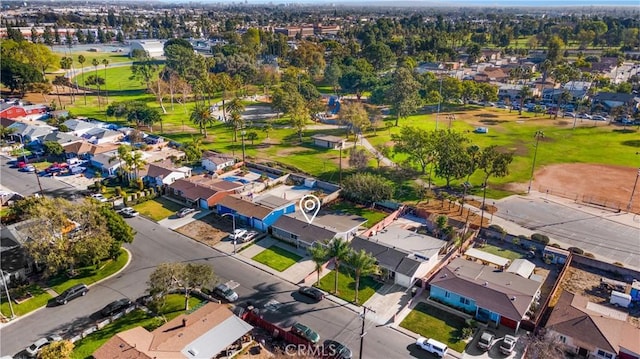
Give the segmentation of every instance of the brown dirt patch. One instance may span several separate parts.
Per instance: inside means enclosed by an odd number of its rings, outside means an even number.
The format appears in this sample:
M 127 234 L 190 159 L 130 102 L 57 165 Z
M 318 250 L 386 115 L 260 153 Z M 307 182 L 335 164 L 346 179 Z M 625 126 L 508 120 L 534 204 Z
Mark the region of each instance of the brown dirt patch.
M 569 198 L 585 203 L 615 209 L 626 210 L 634 182 L 638 173 L 636 168 L 608 165 L 576 163 L 572 164 L 562 164 L 546 166 L 535 172 L 534 188 L 541 192 Z M 631 210 L 635 213 L 640 213 L 640 194 L 636 193 Z
M 221 218 L 213 214 L 211 214 L 177 229 L 176 231 L 193 239 L 209 246 L 213 246 L 220 242 L 224 238 L 232 231 L 232 221 L 225 218 Z
M 421 214 L 422 213 L 433 216 L 444 215 L 451 219 L 465 223 L 468 221 L 470 225 L 479 227 L 481 216 L 465 208 L 461 214 L 460 209 L 460 204 L 446 200 L 443 201 L 439 199 L 431 199 L 427 202 L 421 202 L 415 206 Z M 485 203 L 485 213 L 483 223 L 485 227 L 489 225 L 491 213 L 496 212 L 496 207 L 489 205 Z M 473 200 L 466 200 L 465 203 L 473 206 L 479 208 L 481 207 L 481 202 Z

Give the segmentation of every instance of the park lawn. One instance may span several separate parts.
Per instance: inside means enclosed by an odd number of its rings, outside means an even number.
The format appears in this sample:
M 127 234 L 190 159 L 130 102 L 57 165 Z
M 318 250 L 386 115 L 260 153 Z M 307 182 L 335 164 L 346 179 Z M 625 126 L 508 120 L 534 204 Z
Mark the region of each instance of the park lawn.
M 21 316 L 26 314 L 37 309 L 45 306 L 52 297 L 50 294 L 43 290 L 38 284 L 32 284 L 28 286 L 28 290 L 33 297 L 30 299 L 20 304 L 12 303 L 13 310 L 16 316 Z M 8 302 L 3 301 L 0 306 L 0 310 L 5 317 L 11 317 L 11 309 Z
M 282 248 L 274 245 L 261 252 L 253 257 L 252 260 L 253 260 L 266 265 L 280 272 L 285 270 L 293 265 L 303 257 L 299 255 L 294 253 L 293 253 Z
M 502 248 L 492 245 L 486 244 L 486 245 L 476 248 L 482 251 L 496 255 L 501 257 L 506 258 L 512 261 L 518 259 L 525 257 L 523 255 L 517 252 L 507 249 Z
M 424 337 L 431 338 L 446 344 L 452 349 L 460 353 L 464 352 L 466 345 L 464 341 L 460 340 L 462 330 L 465 326 L 464 319 L 424 303 L 419 303 L 400 324 L 400 326 Z
M 340 201 L 328 207 L 329 210 L 338 211 L 362 217 L 368 220 L 363 226 L 369 229 L 382 220 L 387 216 L 387 213 L 373 209 L 374 208 L 368 208 L 344 201 Z
M 160 197 L 154 199 L 146 201 L 132 207 L 141 214 L 152 219 L 152 220 L 157 221 L 161 220 L 168 217 L 184 207 L 179 204 L 174 202 Z
M 130 66 L 109 67 L 105 70 L 103 65 L 98 65 L 97 70 L 92 67 L 89 69 L 85 68 L 84 75 L 84 80 L 82 73 L 78 74 L 72 81 L 77 81 L 79 86 L 85 86 L 95 88 L 94 86 L 85 85 L 85 80 L 91 75 L 97 75 L 105 79 L 106 89 L 108 91 L 114 91 L 119 92 L 123 91 L 140 90 L 146 89 L 146 84 L 142 84 L 138 79 L 130 79 L 132 74 Z M 101 91 L 105 91 L 105 86 L 101 86 Z
M 322 277 L 317 287 L 327 292 L 331 293 L 348 302 L 353 302 L 355 298 L 355 279 L 351 274 L 347 273 L 345 269 L 341 267 L 338 277 L 338 293 L 334 293 L 335 285 L 335 271 L 333 270 Z M 382 285 L 371 277 L 365 276 L 360 278 L 358 297 L 359 297 L 359 304 L 364 304 Z
M 71 357 L 74 359 L 82 359 L 91 358 L 92 353 L 96 350 L 112 337 L 116 334 L 136 327 L 141 326 L 151 331 L 164 323 L 142 310 L 135 310 L 130 313 L 109 324 L 99 331 L 95 332 L 75 343 L 75 347 Z M 168 321 L 183 313 L 185 313 L 184 308 L 184 297 L 179 294 L 171 294 L 167 296 L 167 304 L 163 313 Z M 194 308 L 203 302 L 199 298 L 189 297 L 189 308 Z
M 78 275 L 72 278 L 70 278 L 65 275 L 60 275 L 49 279 L 48 284 L 50 288 L 59 294 L 65 290 L 75 285 L 83 283 L 83 284 L 90 285 L 99 281 L 115 273 L 121 269 L 127 264 L 129 258 L 129 254 L 125 249 L 120 249 L 120 254 L 116 260 L 110 259 L 102 262 L 98 270 L 96 270 L 95 266 L 89 266 L 77 269 Z

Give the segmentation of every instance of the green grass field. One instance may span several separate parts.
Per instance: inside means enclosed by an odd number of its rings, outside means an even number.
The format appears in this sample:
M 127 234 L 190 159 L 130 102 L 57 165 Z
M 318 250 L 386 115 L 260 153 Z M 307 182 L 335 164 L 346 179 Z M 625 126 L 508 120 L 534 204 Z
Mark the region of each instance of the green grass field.
M 361 207 L 348 202 L 342 201 L 343 202 L 338 202 L 331 205 L 326 209 L 333 211 L 338 211 L 362 217 L 368 220 L 363 226 L 367 228 L 370 228 L 379 222 L 387 216 L 387 214 L 381 211 L 370 208 Z
M 102 263 L 97 271 L 95 266 L 90 266 L 77 269 L 78 275 L 72 278 L 69 278 L 65 275 L 63 275 L 51 278 L 48 282 L 49 287 L 59 294 L 69 288 L 81 283 L 88 285 L 90 285 L 115 273 L 126 265 L 129 257 L 128 252 L 121 248 L 120 254 L 117 260 L 108 260 Z
M 175 202 L 174 202 L 161 197 L 146 201 L 132 207 L 142 215 L 150 218 L 155 221 L 159 221 L 172 215 L 183 207 L 179 204 Z
M 14 303 L 13 301 L 12 305 L 15 316 L 21 316 L 44 306 L 45 306 L 52 297 L 51 295 L 44 291 L 41 287 L 36 284 L 30 284 L 27 290 L 33 297 L 19 304 Z M 0 309 L 2 313 L 5 317 L 11 317 L 11 309 L 9 303 L 6 301 L 4 299 L 0 305 Z
M 280 272 L 285 270 L 293 265 L 303 257 L 275 245 L 274 245 L 254 256 L 252 259 L 253 260 L 266 265 Z
M 505 249 L 491 245 L 487 244 L 483 246 L 478 248 L 476 248 L 482 251 L 496 255 L 501 257 L 506 258 L 512 261 L 516 259 L 523 258 L 524 256 L 517 252 L 507 249 Z
M 424 337 L 431 338 L 446 344 L 452 349 L 460 353 L 464 352 L 466 346 L 465 342 L 460 340 L 461 332 L 465 324 L 464 318 L 456 316 L 424 303 L 418 303 L 417 305 L 401 323 L 400 326 Z
M 335 293 L 335 271 L 331 271 L 322 277 L 317 287 L 325 291 L 333 294 L 349 302 L 353 302 L 355 298 L 355 278 L 342 267 L 341 268 L 338 277 L 338 294 Z M 360 305 L 364 303 L 375 293 L 375 291 L 383 285 L 372 278 L 367 276 L 360 278 L 358 297 Z
M 75 77 L 73 81 L 77 80 L 78 86 L 85 86 L 95 88 L 94 86 L 85 85 L 84 81 L 91 75 L 97 75 L 105 79 L 106 86 L 106 90 L 110 92 L 139 91 L 146 89 L 146 85 L 135 79 L 130 79 L 131 74 L 130 65 L 119 67 L 115 67 L 107 68 L 105 72 L 104 66 L 100 65 L 96 69 L 92 67 L 89 69 L 85 68 L 84 79 L 82 73 Z M 101 86 L 101 91 L 105 91 L 105 86 Z

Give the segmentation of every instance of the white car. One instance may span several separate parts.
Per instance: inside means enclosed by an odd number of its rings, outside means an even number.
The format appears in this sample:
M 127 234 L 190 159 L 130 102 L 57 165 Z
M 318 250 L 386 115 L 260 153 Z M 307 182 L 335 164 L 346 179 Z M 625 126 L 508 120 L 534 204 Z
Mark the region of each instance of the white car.
M 517 338 L 513 336 L 509 335 L 505 335 L 499 348 L 500 352 L 505 355 L 508 355 L 512 353 L 515 347 L 517 340 Z
M 591 120 L 598 121 L 607 121 L 609 120 L 605 117 L 600 115 L 593 115 L 591 119 Z
M 139 215 L 139 213 L 134 209 L 130 207 L 124 207 L 126 208 L 122 208 L 119 212 L 122 216 L 129 218 L 135 217 Z
M 108 201 L 108 199 L 103 196 L 104 195 L 97 193 L 99 194 L 92 194 L 91 197 L 92 198 L 98 201 L 103 203 Z
M 244 235 L 246 235 L 247 231 L 246 229 L 235 229 L 234 232 L 228 237 L 232 240 L 241 240 Z
M 51 336 L 38 339 L 33 344 L 26 348 L 26 354 L 30 357 L 36 357 L 39 352 L 46 346 L 54 342 L 61 341 L 64 339 L 58 335 L 51 335 Z
M 448 353 L 448 348 L 446 344 L 440 342 L 433 339 L 428 339 L 423 337 L 419 337 L 416 341 L 416 345 L 420 348 L 441 358 L 442 358 Z
M 258 232 L 253 230 L 249 230 L 251 231 L 248 231 L 238 239 L 242 242 L 247 242 L 249 241 L 258 235 Z

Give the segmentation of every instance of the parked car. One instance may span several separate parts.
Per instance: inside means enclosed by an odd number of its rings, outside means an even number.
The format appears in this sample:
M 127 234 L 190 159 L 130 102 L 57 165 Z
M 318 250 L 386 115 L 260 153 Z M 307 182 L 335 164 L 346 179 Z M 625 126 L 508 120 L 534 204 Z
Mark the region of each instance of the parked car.
M 353 355 L 351 350 L 343 344 L 333 340 L 325 340 L 323 344 L 324 352 L 328 354 L 333 358 L 338 359 L 352 359 Z
M 253 230 L 249 230 L 243 235 L 239 238 L 240 242 L 247 242 L 249 241 L 258 235 L 258 232 Z
M 71 300 L 81 296 L 85 296 L 90 289 L 84 284 L 78 284 L 66 290 L 62 293 L 55 299 L 58 304 L 63 305 L 67 304 Z
M 187 207 L 181 209 L 175 214 L 179 217 L 182 218 L 195 211 L 195 209 Z
M 298 292 L 303 295 L 309 297 L 318 301 L 324 299 L 325 295 L 322 291 L 313 287 L 303 286 L 299 288 Z
M 577 115 L 573 112 L 564 112 L 563 117 L 567 117 L 576 118 Z
M 104 317 L 108 317 L 132 305 L 132 301 L 127 298 L 123 298 L 112 302 L 108 304 L 103 308 L 101 309 L 100 314 Z
M 70 169 L 71 174 L 77 174 L 85 172 L 87 169 L 88 168 L 81 166 L 77 165 L 75 166 L 71 166 Z
M 90 197 L 98 201 L 103 203 L 108 201 L 109 200 L 102 195 L 103 194 L 98 193 L 96 194 L 92 194 Z
M 314 344 L 318 343 L 320 339 L 320 337 L 318 333 L 307 326 L 300 323 L 296 323 L 291 327 L 291 332 L 309 341 Z
M 423 337 L 419 337 L 416 341 L 416 345 L 420 348 L 441 358 L 445 356 L 448 350 L 448 348 L 446 344 L 440 342 L 433 339 L 428 339 Z
M 499 349 L 502 354 L 508 355 L 512 353 L 515 347 L 517 340 L 517 338 L 513 336 L 509 335 L 505 335 L 500 345 Z
M 118 211 L 118 213 L 122 215 L 123 217 L 130 218 L 138 216 L 140 214 L 136 210 L 130 207 L 125 207 Z
M 229 302 L 233 302 L 237 300 L 238 298 L 238 294 L 225 284 L 219 284 L 212 290 L 213 294 L 224 299 Z
M 247 230 L 246 229 L 238 228 L 240 229 L 235 229 L 234 232 L 228 237 L 232 240 L 240 240 L 247 232 Z
M 43 348 L 52 343 L 63 340 L 63 338 L 58 335 L 53 335 L 41 338 L 37 340 L 32 344 L 24 350 L 29 357 L 36 357 L 37 355 Z
M 605 117 L 600 115 L 593 115 L 591 119 L 595 121 L 607 121 L 609 120 Z
M 579 113 L 577 117 L 581 119 L 587 119 L 591 120 L 592 118 L 592 116 L 585 113 L 581 113 L 580 115 Z
M 491 331 L 487 330 L 486 330 L 482 332 L 481 336 L 478 340 L 477 344 L 478 348 L 479 348 L 486 351 L 490 350 L 491 347 L 493 343 L 493 341 L 495 337 L 495 333 Z
M 35 166 L 29 164 L 29 165 L 24 166 L 19 169 L 20 171 L 25 172 L 31 173 L 36 171 L 36 170 Z

